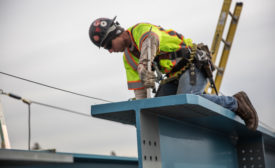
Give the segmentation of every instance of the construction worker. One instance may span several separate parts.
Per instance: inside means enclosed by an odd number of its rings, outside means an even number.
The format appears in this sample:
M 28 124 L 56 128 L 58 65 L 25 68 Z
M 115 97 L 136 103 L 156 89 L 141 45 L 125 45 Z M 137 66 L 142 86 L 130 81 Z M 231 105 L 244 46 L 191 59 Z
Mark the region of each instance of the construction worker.
M 249 129 L 256 130 L 258 125 L 258 118 L 257 113 L 245 92 L 240 92 L 232 96 L 221 96 L 206 94 L 203 93 L 207 82 L 208 74 L 204 67 L 212 68 L 210 61 L 210 53 L 205 45 L 194 44 L 191 39 L 188 39 L 171 29 L 166 30 L 159 26 L 147 23 L 139 23 L 125 30 L 115 19 L 103 18 L 97 18 L 91 25 L 89 31 L 89 35 L 92 42 L 98 47 L 102 47 L 110 52 L 124 52 L 123 59 L 127 76 L 128 85 L 128 89 L 134 91 L 135 97 L 137 99 L 142 99 L 146 98 L 148 88 L 154 88 L 157 77 L 156 77 L 154 72 L 147 65 L 155 65 L 153 69 L 164 74 L 160 77 L 166 76 L 166 79 L 162 81 L 155 97 L 179 94 L 194 94 L 199 95 L 228 109 L 234 112 L 242 118 Z

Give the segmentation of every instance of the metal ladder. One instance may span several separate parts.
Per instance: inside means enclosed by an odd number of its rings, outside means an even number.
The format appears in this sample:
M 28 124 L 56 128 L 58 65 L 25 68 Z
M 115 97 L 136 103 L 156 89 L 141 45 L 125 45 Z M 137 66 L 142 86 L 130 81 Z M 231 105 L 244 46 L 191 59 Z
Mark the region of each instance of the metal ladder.
M 215 84 L 218 92 L 219 92 L 221 85 L 222 80 L 225 70 L 230 51 L 232 45 L 240 15 L 242 10 L 243 4 L 242 2 L 237 2 L 235 6 L 235 8 L 233 14 L 230 12 L 230 8 L 232 0 L 224 0 L 221 12 L 219 18 L 218 22 L 214 36 L 211 47 L 212 60 L 214 64 L 216 61 L 217 56 L 219 49 L 221 41 L 222 43 L 223 41 L 224 45 L 221 57 L 219 61 L 219 65 L 217 67 L 217 72 L 215 78 Z M 225 41 L 222 37 L 223 33 L 226 23 L 228 14 L 232 17 L 227 36 Z M 205 90 L 206 93 L 211 92 L 212 94 L 216 93 L 214 89 L 210 88 L 210 84 L 208 83 Z

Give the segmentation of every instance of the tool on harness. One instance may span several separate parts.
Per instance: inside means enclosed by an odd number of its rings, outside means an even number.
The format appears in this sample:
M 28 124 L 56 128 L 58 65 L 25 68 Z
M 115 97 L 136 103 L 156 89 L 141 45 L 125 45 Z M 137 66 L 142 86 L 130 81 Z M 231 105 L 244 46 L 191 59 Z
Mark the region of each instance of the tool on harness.
M 215 83 L 213 79 L 213 75 L 212 73 L 213 69 L 212 71 L 211 66 L 210 60 L 206 60 L 203 64 L 203 68 L 202 69 L 204 72 L 206 76 L 209 80 L 210 84 L 211 87 L 214 88 L 216 95 L 218 95 L 218 93 Z
M 216 88 L 215 83 L 213 79 L 213 73 L 212 73 L 215 69 L 215 67 L 211 60 L 211 55 L 209 50 L 207 46 L 202 43 L 200 43 L 199 45 L 198 43 L 198 48 L 195 60 L 196 60 L 196 64 L 198 68 L 199 69 L 204 73 L 205 77 L 209 79 L 210 85 L 215 91 L 216 95 L 218 95 L 218 92 Z
M 157 63 L 158 62 L 153 61 L 152 66 L 152 71 L 156 71 L 157 77 L 156 78 L 156 82 L 159 83 L 163 80 L 163 78 L 162 74 L 159 69 Z M 157 91 L 156 88 L 153 88 L 152 92 L 155 93 L 157 93 L 160 87 L 159 87 Z
M 152 65 L 153 71 L 155 70 L 157 75 L 156 82 L 158 83 L 163 80 L 163 77 L 161 72 L 158 67 L 157 62 L 153 61 Z
M 196 83 L 196 77 L 195 64 L 193 63 L 191 63 L 189 68 L 190 82 L 191 85 L 195 85 Z

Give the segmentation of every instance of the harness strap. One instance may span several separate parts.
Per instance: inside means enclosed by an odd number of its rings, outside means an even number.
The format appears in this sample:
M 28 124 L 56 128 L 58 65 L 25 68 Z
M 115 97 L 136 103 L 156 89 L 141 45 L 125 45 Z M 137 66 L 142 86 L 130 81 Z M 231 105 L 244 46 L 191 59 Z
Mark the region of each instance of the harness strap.
M 195 57 L 197 49 L 197 45 L 195 44 L 193 44 L 193 46 L 190 52 L 190 56 L 188 60 L 186 57 L 182 57 L 182 58 L 179 62 L 168 74 L 168 75 L 175 72 L 179 71 L 176 76 L 165 78 L 167 79 L 162 80 L 161 85 L 168 83 L 174 80 L 178 80 L 181 75 L 189 68 L 191 64 L 193 64 Z M 190 82 L 192 85 L 191 81 Z
M 175 52 L 169 53 L 164 53 L 160 55 L 158 55 L 159 59 L 169 59 L 173 60 L 177 58 L 186 57 L 184 58 L 189 58 L 190 53 L 188 49 L 184 48 L 181 48 L 181 49 Z

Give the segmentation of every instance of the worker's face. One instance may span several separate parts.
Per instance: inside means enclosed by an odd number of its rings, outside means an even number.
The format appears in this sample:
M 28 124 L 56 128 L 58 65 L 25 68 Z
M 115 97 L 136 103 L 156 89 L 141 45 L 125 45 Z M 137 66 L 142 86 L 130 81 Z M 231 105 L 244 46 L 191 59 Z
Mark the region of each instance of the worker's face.
M 124 52 L 124 51 L 127 46 L 126 42 L 122 35 L 120 35 L 111 41 L 112 47 L 109 49 L 108 50 L 110 53 L 115 52 Z

